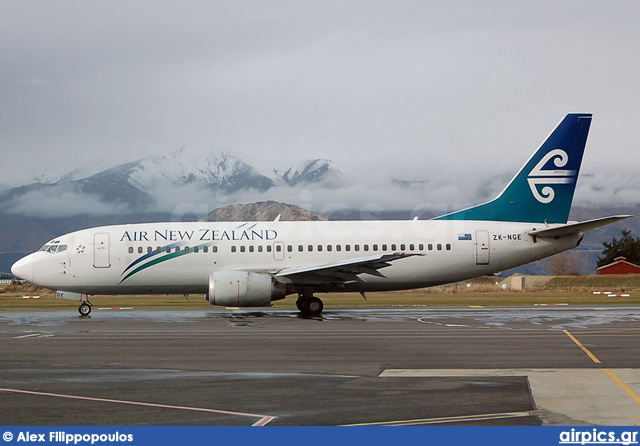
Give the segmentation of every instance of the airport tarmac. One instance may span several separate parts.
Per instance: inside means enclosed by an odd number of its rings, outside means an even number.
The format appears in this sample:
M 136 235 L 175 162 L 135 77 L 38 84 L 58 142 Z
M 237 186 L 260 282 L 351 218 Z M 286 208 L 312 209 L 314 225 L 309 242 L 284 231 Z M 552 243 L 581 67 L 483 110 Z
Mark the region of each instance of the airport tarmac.
M 199 311 L 102 310 L 95 308 L 90 317 L 79 317 L 76 310 L 0 312 L 0 425 L 380 425 L 640 425 L 640 308 L 636 306 L 609 306 L 589 307 L 545 306 L 541 307 L 446 308 L 436 307 L 326 309 L 321 318 L 302 318 L 294 309 L 215 309 Z

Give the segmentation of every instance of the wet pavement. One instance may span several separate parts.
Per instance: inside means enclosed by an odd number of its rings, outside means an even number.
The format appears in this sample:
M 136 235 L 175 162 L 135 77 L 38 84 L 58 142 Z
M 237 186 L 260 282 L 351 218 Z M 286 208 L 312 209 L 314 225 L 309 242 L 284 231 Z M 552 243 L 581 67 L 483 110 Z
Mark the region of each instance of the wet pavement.
M 565 407 L 575 398 L 576 404 L 585 405 L 584 395 L 565 394 L 563 406 L 544 398 L 546 382 L 542 370 L 585 370 L 585 374 L 557 373 L 559 377 L 583 376 L 584 386 L 575 387 L 579 393 L 594 386 L 615 389 L 618 384 L 600 373 L 604 368 L 617 372 L 632 392 L 640 393 L 635 371 L 640 368 L 640 306 L 554 307 L 445 308 L 421 307 L 349 309 L 326 309 L 321 317 L 305 318 L 289 309 L 208 310 L 204 311 L 95 311 L 87 318 L 74 311 L 0 312 L 0 406 L 0 422 L 4 425 L 264 425 L 403 424 L 599 424 L 592 414 L 575 413 Z M 628 398 L 619 414 L 607 423 L 633 424 L 640 411 L 631 394 L 622 392 L 619 398 Z M 570 335 L 601 362 L 596 364 Z M 394 369 L 414 372 L 393 374 Z M 539 407 L 542 400 L 552 408 Z

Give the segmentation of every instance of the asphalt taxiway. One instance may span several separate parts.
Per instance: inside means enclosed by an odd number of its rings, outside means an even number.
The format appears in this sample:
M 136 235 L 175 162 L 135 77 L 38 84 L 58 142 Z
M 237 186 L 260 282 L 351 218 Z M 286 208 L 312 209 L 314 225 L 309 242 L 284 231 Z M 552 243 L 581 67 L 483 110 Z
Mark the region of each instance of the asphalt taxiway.
M 295 310 L 281 309 L 178 311 L 94 311 L 89 318 L 78 316 L 76 310 L 39 312 L 0 312 L 0 425 L 325 425 L 380 424 L 529 425 L 552 424 L 638 425 L 640 414 L 640 306 L 603 306 L 599 307 L 543 307 L 326 309 L 321 318 L 302 318 Z

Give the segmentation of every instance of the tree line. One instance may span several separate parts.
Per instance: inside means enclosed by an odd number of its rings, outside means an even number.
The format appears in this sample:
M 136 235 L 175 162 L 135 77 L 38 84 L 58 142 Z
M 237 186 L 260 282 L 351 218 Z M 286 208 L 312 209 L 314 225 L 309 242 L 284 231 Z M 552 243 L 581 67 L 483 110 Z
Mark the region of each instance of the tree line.
M 611 242 L 602 242 L 603 249 L 596 262 L 596 267 L 601 267 L 613 263 L 617 257 L 624 257 L 628 262 L 640 265 L 640 237 L 632 237 L 630 229 L 622 229 L 622 235 L 619 239 L 614 237 Z M 574 254 L 570 252 L 565 252 L 552 257 L 548 265 L 549 272 L 553 275 L 580 275 L 580 267 Z

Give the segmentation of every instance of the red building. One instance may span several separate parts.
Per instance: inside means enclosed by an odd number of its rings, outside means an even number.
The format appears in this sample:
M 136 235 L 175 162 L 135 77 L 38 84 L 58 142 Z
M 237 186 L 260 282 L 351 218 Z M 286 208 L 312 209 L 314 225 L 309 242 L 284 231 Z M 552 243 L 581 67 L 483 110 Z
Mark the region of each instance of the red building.
M 640 274 L 640 266 L 634 264 L 626 261 L 625 257 L 616 257 L 613 263 L 597 268 L 596 271 L 598 275 L 629 274 Z

